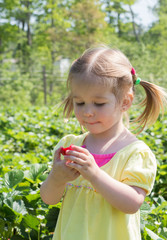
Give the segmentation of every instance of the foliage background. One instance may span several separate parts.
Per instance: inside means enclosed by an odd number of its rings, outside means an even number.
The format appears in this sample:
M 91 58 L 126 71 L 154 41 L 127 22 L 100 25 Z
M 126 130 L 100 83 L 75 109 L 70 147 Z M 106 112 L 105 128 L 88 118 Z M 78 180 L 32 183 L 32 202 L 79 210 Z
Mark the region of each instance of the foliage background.
M 80 133 L 80 128 L 73 117 L 66 125 L 60 111 L 56 107 L 66 95 L 66 79 L 68 64 L 78 57 L 85 49 L 94 45 L 103 43 L 120 49 L 128 56 L 140 77 L 165 87 L 167 86 L 167 54 L 165 50 L 167 45 L 167 0 L 157 0 L 157 4 L 151 9 L 157 20 L 146 28 L 136 23 L 138 16 L 134 14 L 133 7 L 137 0 L 117 0 L 113 1 L 103 0 L 43 0 L 0 0 L 0 136 L 0 239 L 33 239 L 51 239 L 61 203 L 56 206 L 47 206 L 40 200 L 39 189 L 40 185 L 48 173 L 52 159 L 52 149 L 62 136 L 72 132 L 76 134 Z M 166 231 L 167 227 L 167 182 L 166 178 L 167 162 L 167 129 L 166 113 L 164 118 L 160 118 L 154 126 L 143 132 L 140 136 L 151 148 L 156 155 L 158 162 L 158 168 L 155 186 L 151 195 L 147 197 L 142 209 L 142 236 L 143 240 L 158 239 L 167 239 Z M 136 97 L 143 98 L 143 92 L 139 86 Z M 68 60 L 63 67 L 64 72 L 59 69 L 64 58 Z M 132 118 L 137 114 L 135 106 L 131 113 Z
M 137 17 L 133 10 L 134 0 L 118 0 L 114 1 L 102 0 L 80 0 L 49 0 L 45 1 L 41 0 L 15 0 L 11 1 L 7 0 L 0 0 L 0 62 L 1 66 L 0 71 L 0 104 L 31 105 L 53 105 L 60 101 L 65 96 L 65 82 L 66 72 L 62 73 L 59 68 L 62 59 L 67 59 L 71 62 L 79 56 L 85 49 L 94 45 L 103 43 L 120 49 L 128 56 L 140 77 L 146 80 L 158 83 L 162 86 L 166 86 L 167 71 L 166 67 L 167 63 L 166 43 L 167 35 L 166 14 L 167 8 L 167 4 L 166 0 L 161 1 L 157 0 L 157 4 L 153 7 L 152 11 L 156 16 L 156 21 L 146 28 L 137 24 L 138 15 Z

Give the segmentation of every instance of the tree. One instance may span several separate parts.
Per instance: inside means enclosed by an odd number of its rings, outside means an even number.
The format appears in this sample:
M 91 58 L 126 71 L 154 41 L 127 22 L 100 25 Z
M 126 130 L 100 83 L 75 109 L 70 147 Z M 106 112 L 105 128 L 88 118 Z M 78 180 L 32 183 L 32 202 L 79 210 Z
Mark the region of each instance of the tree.
M 139 33 L 140 35 L 140 29 L 138 25 L 136 24 L 135 19 L 136 17 L 133 11 L 132 6 L 136 1 L 134 0 L 119 0 L 113 1 L 105 0 L 101 0 L 102 6 L 103 6 L 103 10 L 106 14 L 109 27 L 114 28 L 119 38 L 128 39 L 134 39 L 138 42 L 140 42 Z
M 68 58 L 71 62 L 82 53 L 85 49 L 93 45 L 104 43 L 121 49 L 132 61 L 136 67 L 137 71 L 147 79 L 157 79 L 164 81 L 167 77 L 166 65 L 167 63 L 166 51 L 165 53 L 167 33 L 166 24 L 167 0 L 159 0 L 158 4 L 154 10 L 158 16 L 158 20 L 153 24 L 151 28 L 144 31 L 136 24 L 136 16 L 133 11 L 133 4 L 138 0 L 117 0 L 113 1 L 105 0 L 49 0 L 45 1 L 41 0 L 0 0 L 0 12 L 1 16 L 0 29 L 0 59 L 1 67 L 0 74 L 1 96 L 1 101 L 12 93 L 12 98 L 17 102 L 17 98 L 27 91 L 27 99 L 33 104 L 41 104 L 45 94 L 45 102 L 53 104 L 55 97 L 63 95 L 64 83 L 57 67 L 59 61 L 64 58 Z
M 167 24 L 166 26 L 167 18 L 167 0 L 163 0 L 163 1 L 159 0 L 155 7 L 153 9 L 154 12 L 158 18 L 152 25 L 152 27 L 145 33 L 144 38 L 146 45 L 150 52 L 150 63 L 151 63 L 148 67 L 152 73 L 154 78 L 156 82 L 161 82 L 161 85 L 164 86 L 166 85 L 167 73 L 166 69 L 167 61 L 167 55 L 166 50 L 165 52 L 167 41 L 166 43 L 167 35 Z
M 68 11 L 68 15 L 71 25 L 71 26 L 67 34 L 67 42 L 71 53 L 76 56 L 83 51 L 87 48 L 96 43 L 100 43 L 104 41 L 104 33 L 106 30 L 107 25 L 105 21 L 105 15 L 101 10 L 101 4 L 96 0 L 88 1 L 90 0 L 84 0 L 80 1 L 74 1 L 69 7 Z

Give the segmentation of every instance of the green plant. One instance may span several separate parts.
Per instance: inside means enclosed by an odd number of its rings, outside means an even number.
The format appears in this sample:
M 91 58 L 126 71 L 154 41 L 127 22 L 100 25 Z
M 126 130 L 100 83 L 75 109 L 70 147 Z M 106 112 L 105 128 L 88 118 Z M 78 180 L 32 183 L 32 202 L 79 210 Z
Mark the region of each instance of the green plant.
M 47 240 L 52 239 L 52 237 L 61 205 L 61 202 L 54 206 L 49 206 L 43 203 L 40 197 L 40 186 L 47 176 L 52 164 L 52 150 L 62 136 L 73 133 L 78 134 L 82 133 L 80 127 L 75 118 L 70 119 L 67 124 L 63 119 L 60 113 L 50 108 L 42 108 L 32 107 L 28 109 L 19 109 L 18 107 L 12 108 L 0 108 L 0 239 L 5 240 Z M 165 116 L 164 119 L 159 119 L 154 126 L 140 134 L 140 138 L 148 144 L 155 154 L 157 158 L 158 166 L 155 184 L 151 195 L 147 197 L 141 208 L 141 218 L 142 240 L 158 240 L 167 238 L 166 232 L 167 226 L 167 191 L 166 193 L 167 185 L 166 177 L 167 163 L 167 130 Z

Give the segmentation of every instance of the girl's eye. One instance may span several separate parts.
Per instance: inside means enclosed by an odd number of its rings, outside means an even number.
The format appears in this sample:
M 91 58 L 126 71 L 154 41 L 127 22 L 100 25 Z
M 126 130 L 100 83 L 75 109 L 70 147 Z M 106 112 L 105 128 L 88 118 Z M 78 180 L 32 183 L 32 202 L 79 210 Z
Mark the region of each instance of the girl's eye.
M 84 102 L 76 102 L 75 104 L 78 106 L 80 106 L 84 105 Z
M 84 102 L 76 102 L 74 103 L 78 106 L 82 106 L 86 103 Z M 105 103 L 94 103 L 95 106 L 99 107 L 105 105 Z
M 106 104 L 104 103 L 94 103 L 95 105 L 101 107 L 99 106 L 104 106 Z

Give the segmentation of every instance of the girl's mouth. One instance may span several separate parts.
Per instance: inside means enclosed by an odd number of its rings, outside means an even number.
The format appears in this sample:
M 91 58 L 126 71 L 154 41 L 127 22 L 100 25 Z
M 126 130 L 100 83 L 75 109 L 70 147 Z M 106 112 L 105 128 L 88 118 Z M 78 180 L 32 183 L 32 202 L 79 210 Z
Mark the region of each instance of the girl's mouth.
M 92 125 L 94 125 L 100 122 L 85 122 L 85 124 Z

